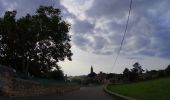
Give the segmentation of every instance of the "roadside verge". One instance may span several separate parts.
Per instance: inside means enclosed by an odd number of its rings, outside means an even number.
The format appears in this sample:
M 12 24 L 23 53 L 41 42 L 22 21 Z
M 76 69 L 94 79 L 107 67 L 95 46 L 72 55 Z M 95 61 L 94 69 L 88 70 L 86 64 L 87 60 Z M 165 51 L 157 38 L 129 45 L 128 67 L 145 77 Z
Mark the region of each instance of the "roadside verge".
M 105 92 L 115 98 L 119 100 L 138 100 L 130 97 L 129 97 L 116 93 L 113 92 L 107 89 L 107 86 L 109 85 L 107 85 L 103 87 L 104 92 Z

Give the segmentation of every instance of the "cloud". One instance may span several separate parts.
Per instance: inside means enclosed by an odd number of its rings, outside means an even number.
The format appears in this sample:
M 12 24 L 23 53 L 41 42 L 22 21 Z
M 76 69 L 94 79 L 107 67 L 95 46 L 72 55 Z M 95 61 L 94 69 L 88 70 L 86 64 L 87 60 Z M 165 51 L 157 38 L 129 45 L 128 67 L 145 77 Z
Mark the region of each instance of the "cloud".
M 74 33 L 80 33 L 78 34 L 83 33 L 84 34 L 85 33 L 89 33 L 93 31 L 94 27 L 94 25 L 87 21 L 76 20 L 74 25 L 72 26 L 74 30 Z
M 61 5 L 60 4 L 60 0 L 56 0 L 55 2 L 51 0 L 50 1 L 46 0 L 0 0 L 0 6 L 2 9 L 1 8 L 0 12 L 4 13 L 5 11 L 12 10 L 17 10 L 17 16 L 18 18 L 22 16 L 28 14 L 26 13 L 31 13 L 31 14 L 35 13 L 36 9 L 41 5 L 53 5 L 58 8 L 62 8 L 64 11 L 64 7 Z
M 52 1 L 44 0 L 0 0 L 0 12 L 2 17 L 3 12 L 7 10 L 11 10 L 16 9 L 18 12 L 17 17 L 23 16 L 27 13 L 34 13 L 36 8 L 40 5 L 51 5 L 55 4 L 55 7 L 62 9 L 62 13 L 63 17 L 71 23 L 72 27 L 70 32 L 72 36 L 72 40 L 73 44 L 82 50 L 90 52 L 99 55 L 107 55 L 116 54 L 121 42 L 126 22 L 127 18 L 130 0 L 112 0 L 108 1 L 100 0 L 56 0 Z M 170 26 L 169 21 L 170 23 L 170 5 L 169 7 L 170 1 L 168 0 L 134 0 L 133 3 L 131 15 L 129 24 L 128 29 L 121 54 L 130 58 L 134 58 L 141 55 L 148 56 L 153 56 L 165 58 L 170 58 Z
M 61 1 L 61 5 L 62 5 L 68 9 L 66 10 L 78 19 L 81 20 L 85 20 L 86 18 L 85 12 L 92 6 L 93 0 L 59 0 Z
M 127 0 L 121 0 L 123 1 L 116 0 L 106 1 L 108 2 L 101 0 L 94 0 L 93 3 L 93 4 L 90 9 L 86 12 L 87 16 L 95 17 L 99 18 L 97 17 L 108 17 L 106 18 L 111 17 L 118 17 L 116 18 L 121 17 L 121 18 L 126 14 L 126 10 L 128 7 L 129 1 Z
M 90 52 L 98 54 L 108 55 L 112 54 L 114 55 L 117 51 L 120 45 L 125 26 L 126 21 L 129 7 L 130 0 L 113 0 L 109 1 L 97 0 L 88 0 L 79 4 L 77 1 L 81 2 L 81 0 L 72 0 L 70 4 L 64 0 L 64 2 L 61 1 L 63 6 L 73 15 L 74 15 L 73 32 L 75 34 L 74 39 L 74 44 L 81 49 Z M 136 58 L 133 56 L 138 56 L 142 55 L 149 56 L 153 56 L 166 58 L 170 58 L 170 47 L 169 49 L 170 42 L 169 37 L 170 39 L 170 23 L 169 25 L 170 19 L 170 13 L 169 8 L 170 1 L 166 0 L 162 1 L 163 0 L 137 0 L 133 2 L 132 11 L 129 24 L 128 29 L 124 43 L 121 53 L 126 56 Z M 78 38 L 77 35 L 81 35 Z

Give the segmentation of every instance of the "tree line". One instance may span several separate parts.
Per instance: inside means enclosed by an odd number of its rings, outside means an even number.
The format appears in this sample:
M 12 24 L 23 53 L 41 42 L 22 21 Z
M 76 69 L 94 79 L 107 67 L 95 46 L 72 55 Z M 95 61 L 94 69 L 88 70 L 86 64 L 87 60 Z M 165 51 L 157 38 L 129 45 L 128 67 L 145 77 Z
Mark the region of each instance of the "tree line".
M 123 72 L 123 78 L 121 78 L 125 81 L 133 82 L 134 81 L 138 81 L 147 80 L 159 78 L 163 77 L 167 77 L 170 76 L 170 65 L 166 66 L 168 67 L 162 70 L 153 70 L 147 71 L 149 70 L 143 70 L 142 66 L 137 62 L 133 65 L 133 68 L 131 69 L 125 68 Z

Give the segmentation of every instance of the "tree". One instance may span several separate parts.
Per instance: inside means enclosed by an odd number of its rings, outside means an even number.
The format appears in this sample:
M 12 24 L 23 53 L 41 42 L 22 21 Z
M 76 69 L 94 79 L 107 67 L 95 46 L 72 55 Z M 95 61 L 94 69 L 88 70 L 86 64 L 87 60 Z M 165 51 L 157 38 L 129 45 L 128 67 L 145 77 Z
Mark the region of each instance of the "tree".
M 129 79 L 130 75 L 130 70 L 127 68 L 125 68 L 123 72 L 123 74 L 124 78 Z
M 139 74 L 138 74 L 136 69 L 131 69 L 131 71 L 129 75 L 129 80 L 131 81 L 135 81 L 139 78 Z
M 64 80 L 64 74 L 62 70 L 58 69 L 57 69 L 53 71 L 50 71 L 48 74 L 48 78 L 54 79 L 57 80 Z
M 134 69 L 133 67 L 132 71 L 138 74 L 141 74 L 145 71 L 141 68 L 143 67 L 137 62 L 133 65 Z
M 37 73 L 46 74 L 51 71 L 53 67 L 59 68 L 58 67 L 57 63 L 60 61 L 64 61 L 66 57 L 68 60 L 72 60 L 71 57 L 73 55 L 70 49 L 71 48 L 70 41 L 70 35 L 68 34 L 70 27 L 70 26 L 66 21 L 62 20 L 61 13 L 60 9 L 56 9 L 51 6 L 40 6 L 34 15 L 27 14 L 27 15 L 21 18 L 17 19 L 15 17 L 17 13 L 16 11 L 7 11 L 4 16 L 0 19 L 0 58 L 1 64 L 13 67 L 13 68 L 26 74 L 31 73 L 36 76 L 35 72 L 31 72 L 35 69 Z M 35 68 L 36 65 L 38 67 Z
M 138 79 L 138 74 L 136 69 L 134 69 L 134 68 L 130 70 L 127 68 L 125 68 L 123 72 L 123 75 L 126 80 L 132 81 L 136 81 L 137 77 Z
M 123 72 L 124 77 L 125 76 L 128 76 L 130 72 L 131 71 L 127 68 L 125 68 Z
M 170 65 L 167 65 L 169 66 L 165 69 L 167 77 L 168 76 L 170 76 Z
M 123 72 L 123 76 L 129 80 L 130 81 L 136 81 L 139 77 L 144 71 L 142 68 L 142 67 L 137 61 L 133 66 L 133 68 L 129 70 L 130 69 L 126 68 L 125 69 Z
M 145 71 L 141 68 L 143 67 L 137 62 L 133 65 L 133 69 L 131 69 L 130 77 L 130 81 L 135 81 L 139 78 L 139 74 L 140 75 Z

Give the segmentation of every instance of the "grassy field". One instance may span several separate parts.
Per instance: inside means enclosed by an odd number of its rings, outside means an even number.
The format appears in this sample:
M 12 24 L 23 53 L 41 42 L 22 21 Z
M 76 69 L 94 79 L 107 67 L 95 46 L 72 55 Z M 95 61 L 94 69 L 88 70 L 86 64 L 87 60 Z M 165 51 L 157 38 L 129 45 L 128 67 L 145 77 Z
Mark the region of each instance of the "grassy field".
M 108 85 L 107 89 L 108 89 L 116 93 L 117 93 L 127 96 L 135 98 L 139 100 L 170 100 L 170 78 L 163 78 L 161 79 L 153 80 L 142 82 L 128 84 L 118 85 Z

